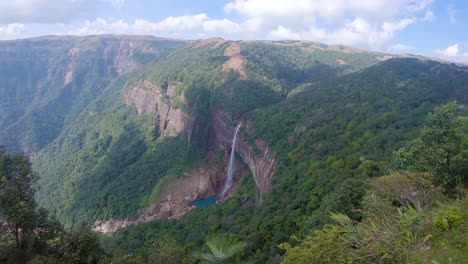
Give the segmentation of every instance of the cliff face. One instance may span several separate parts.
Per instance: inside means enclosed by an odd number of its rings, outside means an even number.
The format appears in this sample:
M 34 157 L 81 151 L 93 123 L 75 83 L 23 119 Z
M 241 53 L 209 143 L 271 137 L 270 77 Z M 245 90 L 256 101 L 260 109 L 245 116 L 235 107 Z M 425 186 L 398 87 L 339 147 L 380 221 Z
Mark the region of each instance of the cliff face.
M 277 162 L 276 155 L 264 141 L 257 139 L 254 146 L 250 146 L 243 138 L 241 133 L 237 138 L 236 145 L 236 151 L 247 165 L 252 172 L 257 187 L 261 196 L 270 191 L 272 179 L 276 170 Z M 212 118 L 212 141 L 215 146 L 220 145 L 231 146 L 233 137 L 235 132 L 235 127 L 229 126 L 223 121 L 227 119 L 225 113 L 219 110 L 214 110 Z
M 106 221 L 95 221 L 91 230 L 108 235 L 128 226 L 141 224 L 162 219 L 177 219 L 196 207 L 190 204 L 195 200 L 208 197 L 217 196 L 224 183 L 224 177 L 227 172 L 227 165 L 229 161 L 229 152 L 224 148 L 222 162 L 217 165 L 215 161 L 215 154 L 212 152 L 208 152 L 205 162 L 200 168 L 196 168 L 186 173 L 181 177 L 168 184 L 165 187 L 158 200 L 147 207 L 140 209 L 138 218 L 120 220 L 114 219 Z M 243 162 L 236 162 L 235 167 L 235 180 L 232 188 L 225 198 L 232 196 L 237 189 L 240 177 L 248 170 Z
M 175 90 L 175 85 L 171 85 L 167 87 L 167 91 L 164 91 L 163 88 L 154 84 L 148 80 L 144 80 L 125 89 L 123 94 L 125 104 L 129 106 L 134 107 L 139 115 L 144 114 L 149 114 L 154 116 L 155 127 L 156 127 L 162 136 L 176 136 L 183 132 L 187 135 L 187 140 L 190 141 L 194 127 L 194 119 L 183 111 L 181 108 L 185 101 L 183 94 L 177 94 Z
M 173 107 L 175 101 L 186 103 L 183 94 L 177 94 L 174 85 L 168 86 L 167 91 L 147 80 L 145 80 L 124 90 L 124 100 L 126 104 L 135 108 L 138 114 L 148 113 L 154 115 L 155 123 L 161 135 L 168 136 L 175 136 L 181 134 L 185 135 L 189 142 L 203 141 L 195 131 L 203 130 L 202 126 L 207 124 L 200 124 L 192 117 L 179 108 Z M 267 193 L 270 189 L 273 176 L 274 175 L 277 163 L 276 155 L 263 140 L 256 140 L 254 146 L 250 146 L 239 134 L 236 144 L 236 151 L 252 172 L 257 187 L 261 195 Z M 231 147 L 235 130 L 235 126 L 226 125 L 227 115 L 218 109 L 213 109 L 210 125 L 210 132 L 209 149 L 215 149 L 221 146 L 227 150 Z
M 214 196 L 218 196 L 224 184 L 230 157 L 230 152 L 235 131 L 235 127 L 227 124 L 227 114 L 218 109 L 213 109 L 209 123 L 199 122 L 197 118 L 192 117 L 180 108 L 174 107 L 177 102 L 186 103 L 183 93 L 177 93 L 174 85 L 169 85 L 166 90 L 148 80 L 144 80 L 126 87 L 123 92 L 123 99 L 126 105 L 135 109 L 136 113 L 140 115 L 145 114 L 152 116 L 155 123 L 155 127 L 159 132 L 161 136 L 185 136 L 188 142 L 208 142 L 207 153 L 204 164 L 200 167 L 187 172 L 181 177 L 164 186 L 164 190 L 157 201 L 139 211 L 139 216 L 133 219 L 101 221 L 95 221 L 92 227 L 94 231 L 110 234 L 124 227 L 166 218 L 179 218 L 194 208 L 191 204 L 194 200 Z M 247 141 L 239 133 L 236 143 L 236 151 L 242 160 L 237 160 L 235 164 L 234 183 L 226 197 L 221 197 L 221 202 L 233 195 L 237 188 L 240 178 L 247 170 L 251 170 L 260 196 L 260 203 L 263 195 L 270 191 L 271 183 L 276 169 L 277 161 L 275 154 L 263 140 L 256 140 L 254 146 L 249 145 Z M 214 157 L 216 149 L 221 149 L 223 154 L 221 162 Z M 209 126 L 209 133 L 202 133 L 198 132 L 206 130 L 205 126 Z M 208 140 L 199 137 L 209 136 Z
M 115 36 L 90 36 L 88 37 L 47 37 L 10 41 L 0 41 L 0 113 L 0 145 L 4 145 L 12 152 L 22 151 L 29 155 L 33 155 L 56 138 L 62 131 L 65 126 L 73 121 L 85 107 L 101 94 L 111 79 L 136 69 L 149 62 L 163 57 L 171 51 L 186 44 L 180 41 L 172 41 L 149 37 Z

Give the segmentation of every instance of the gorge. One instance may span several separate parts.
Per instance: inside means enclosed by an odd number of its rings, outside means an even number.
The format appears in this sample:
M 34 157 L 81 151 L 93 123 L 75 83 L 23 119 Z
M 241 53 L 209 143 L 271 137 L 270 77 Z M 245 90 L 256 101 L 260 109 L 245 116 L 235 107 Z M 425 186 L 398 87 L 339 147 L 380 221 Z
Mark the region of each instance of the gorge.
M 288 254 L 309 252 L 308 241 L 313 240 L 315 244 L 339 238 L 345 233 L 329 212 L 338 212 L 354 226 L 363 227 L 371 213 L 365 203 L 381 194 L 391 195 L 414 182 L 428 193 L 443 206 L 428 201 L 432 211 L 422 213 L 404 209 L 385 196 L 377 207 L 393 218 L 392 223 L 402 223 L 398 210 L 404 215 L 414 213 L 419 220 L 407 224 L 422 232 L 436 228 L 431 223 L 443 223 L 447 214 L 462 215 L 464 211 L 447 208 L 466 208 L 464 204 L 452 197 L 463 197 L 459 192 L 448 196 L 440 190 L 452 190 L 429 177 L 451 177 L 461 180 L 466 175 L 468 72 L 467 66 L 437 61 L 417 55 L 395 55 L 306 41 L 230 41 L 219 38 L 196 40 L 173 40 L 142 36 L 107 36 L 47 37 L 24 40 L 0 42 L 0 143 L 11 153 L 22 151 L 31 158 L 33 170 L 38 174 L 34 203 L 48 212 L 66 232 L 87 229 L 101 233 L 96 240 L 113 262 L 147 260 L 167 244 L 190 261 L 196 251 L 206 249 L 205 242 L 220 233 L 233 241 L 245 242 L 244 254 L 238 260 L 254 263 L 280 263 Z M 439 248 L 428 233 L 403 250 L 417 249 L 415 256 Z M 442 242 L 453 233 L 464 234 L 455 225 L 440 231 Z M 392 234 L 399 226 L 388 232 L 376 232 L 371 235 Z M 392 253 L 398 250 L 388 250 L 390 243 L 383 243 L 386 252 Z M 327 237 L 316 242 L 316 233 Z M 344 252 L 355 252 L 358 247 L 350 247 Z M 329 252 L 326 245 L 316 252 Z M 334 249 L 343 243 L 331 243 Z M 429 223 L 423 229 L 418 223 Z M 413 153 L 426 153 L 414 158 Z
M 232 142 L 230 158 L 225 182 L 220 196 L 223 198 L 232 186 L 233 182 L 234 166 L 236 151 L 235 153 L 237 138 L 237 136 L 239 132 L 240 126 L 241 128 L 241 123 L 239 123 L 236 128 Z

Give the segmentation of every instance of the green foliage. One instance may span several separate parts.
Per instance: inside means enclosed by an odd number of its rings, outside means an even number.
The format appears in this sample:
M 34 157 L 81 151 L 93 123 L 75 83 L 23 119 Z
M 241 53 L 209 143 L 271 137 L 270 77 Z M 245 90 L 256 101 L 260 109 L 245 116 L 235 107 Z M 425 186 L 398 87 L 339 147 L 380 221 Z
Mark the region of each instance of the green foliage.
M 61 263 L 68 263 L 72 264 L 79 263 L 90 263 L 88 264 L 97 263 L 103 257 L 103 253 L 98 243 L 97 236 L 93 233 L 87 230 L 79 230 L 66 235 L 61 239 L 60 244 L 60 256 L 59 258 Z
M 396 156 L 392 163 L 394 169 L 401 170 L 401 169 L 428 172 L 436 176 L 439 182 L 449 189 L 453 189 L 460 180 L 462 175 L 457 175 L 456 172 L 464 169 L 454 168 L 457 164 L 452 162 L 456 156 L 460 154 L 460 148 L 461 138 L 457 135 L 456 131 L 460 124 L 456 116 L 457 104 L 453 102 L 440 107 L 437 107 L 433 113 L 429 115 L 421 132 L 421 136 L 412 142 L 407 146 L 397 151 L 395 155 Z
M 461 113 L 467 101 L 465 91 L 468 80 L 465 69 L 455 65 L 412 59 L 396 59 L 378 63 L 377 53 L 344 53 L 315 43 L 289 42 L 271 44 L 238 42 L 244 62 L 245 80 L 237 72 L 223 72 L 223 63 L 229 60 L 224 51 L 234 42 L 202 45 L 196 44 L 181 49 L 162 60 L 150 64 L 138 71 L 113 80 L 97 78 L 104 72 L 98 69 L 94 79 L 85 74 L 95 55 L 82 57 L 79 82 L 72 85 L 77 93 L 82 86 L 89 92 L 85 98 L 70 92 L 40 113 L 40 125 L 54 127 L 54 131 L 37 129 L 35 124 L 31 130 L 52 132 L 44 144 L 54 140 L 35 157 L 35 166 L 40 174 L 38 197 L 41 205 L 46 206 L 69 228 L 92 224 L 95 219 L 133 218 L 140 208 L 155 200 L 166 183 L 177 177 L 203 159 L 204 150 L 218 147 L 210 145 L 210 120 L 213 109 L 228 112 L 227 123 L 243 120 L 250 126 L 241 133 L 257 155 L 262 154 L 252 143 L 261 138 L 276 154 L 278 165 L 271 193 L 265 196 L 261 205 L 257 204 L 255 185 L 250 174 L 244 177 L 236 195 L 220 205 L 194 209 L 179 220 L 170 219 L 130 227 L 119 231 L 111 238 L 102 238 L 106 250 L 113 255 L 108 261 L 114 263 L 140 263 L 182 259 L 168 256 L 203 250 L 208 258 L 216 260 L 217 242 L 204 247 L 204 238 L 220 233 L 236 233 L 238 240 L 247 242 L 243 255 L 238 255 L 235 261 L 248 260 L 254 263 L 279 263 L 283 251 L 277 246 L 285 242 L 286 261 L 315 259 L 319 256 L 338 262 L 410 262 L 431 245 L 434 254 L 444 250 L 442 243 L 450 244 L 456 257 L 461 256 L 465 241 L 453 232 L 465 229 L 464 223 L 445 229 L 437 226 L 458 212 L 441 213 L 439 219 L 434 216 L 438 203 L 451 205 L 452 201 L 441 194 L 430 178 L 451 179 L 466 175 L 467 122 L 464 116 L 454 119 L 452 106 L 441 107 L 431 115 L 412 149 L 407 151 L 413 166 L 418 163 L 417 154 L 429 150 L 427 157 L 433 169 L 422 172 L 389 172 L 392 153 L 414 139 L 428 114 L 437 106 L 457 99 Z M 191 146 L 181 137 L 160 137 L 151 114 L 138 115 L 122 102 L 123 88 L 144 80 L 150 80 L 166 91 L 172 84 L 183 100 L 172 100 L 170 105 L 189 114 L 197 124 L 196 146 Z M 334 221 L 329 213 L 343 213 L 342 223 L 329 225 Z M 21 109 L 4 119 L 5 124 L 22 115 Z M 28 146 L 36 140 L 27 129 L 15 129 L 26 132 Z M 148 63 L 152 56 L 138 54 L 138 60 Z M 60 109 L 60 116 L 50 115 L 50 109 Z M 367 184 L 366 179 L 388 174 Z M 79 98 L 80 104 L 74 107 L 71 98 Z M 185 256 L 188 263 L 195 259 Z M 291 239 L 292 234 L 300 240 Z
M 29 154 L 35 154 L 54 140 L 69 124 L 73 123 L 78 116 L 96 97 L 100 96 L 112 79 L 116 77 L 122 69 L 116 64 L 117 56 L 121 56 L 121 37 L 109 36 L 92 37 L 83 37 L 43 38 L 32 40 L 22 40 L 0 43 L 0 67 L 4 70 L 0 72 L 1 87 L 0 92 L 0 145 L 4 145 L 11 153 L 22 152 Z M 176 49 L 185 46 L 185 42 L 153 39 L 138 41 L 132 48 L 132 52 L 127 55 L 126 59 L 128 63 L 143 64 L 160 60 Z
M 149 263 L 160 264 L 175 264 L 182 263 L 184 256 L 185 252 L 184 248 L 179 245 L 175 240 L 168 236 L 164 236 L 162 240 L 158 240 L 153 243 L 149 249 L 150 251 L 148 261 Z
M 278 263 L 282 251 L 277 246 L 284 242 L 294 245 L 291 235 L 296 235 L 300 239 L 334 221 L 330 217 L 330 212 L 340 212 L 350 215 L 353 221 L 362 221 L 371 212 L 362 201 L 366 188 L 366 179 L 387 174 L 393 152 L 400 148 L 416 136 L 429 112 L 437 106 L 451 101 L 462 91 L 468 76 L 452 74 L 459 69 L 455 66 L 409 59 L 399 59 L 384 62 L 359 72 L 317 84 L 311 84 L 283 101 L 242 114 L 242 118 L 251 122 L 252 129 L 242 135 L 249 143 L 261 138 L 276 152 L 279 163 L 270 195 L 263 197 L 263 203 L 258 207 L 248 206 L 255 193 L 252 182 L 245 182 L 249 195 L 240 194 L 223 204 L 208 208 L 198 208 L 176 221 L 167 220 L 131 227 L 116 233 L 113 238 L 105 240 L 107 249 L 120 248 L 128 253 L 145 247 L 145 241 L 169 234 L 189 249 L 198 250 L 202 245 L 204 235 L 214 233 L 231 233 L 239 235 L 243 241 L 249 242 L 245 250 L 245 258 L 254 263 Z M 421 176 L 420 185 L 424 194 L 427 190 L 428 195 L 422 197 L 422 209 L 427 208 L 441 201 L 439 188 L 426 178 L 427 173 L 398 173 L 392 181 L 394 185 L 411 183 Z M 400 217 L 396 208 L 392 208 L 392 202 L 384 202 L 380 199 L 379 206 L 392 213 L 392 220 L 411 219 L 411 214 L 404 209 Z M 393 226 L 385 226 L 382 217 L 374 221 L 382 224 L 380 230 L 397 230 L 402 238 L 409 237 L 403 223 Z M 394 247 L 403 248 L 408 244 L 394 243 Z M 406 257 L 400 254 L 383 259 Z M 463 136 L 461 128 L 457 128 L 457 133 Z M 379 243 L 386 245 L 384 238 Z M 211 97 L 217 90 L 211 90 Z M 408 177 L 403 180 L 397 177 Z M 460 158 L 459 164 L 464 164 Z
M 52 211 L 64 224 L 66 228 L 78 227 L 89 224 L 96 219 L 122 218 L 135 215 L 139 208 L 146 206 L 150 200 L 149 196 L 160 180 L 171 175 L 181 175 L 183 171 L 201 159 L 202 152 L 198 147 L 189 145 L 179 137 L 169 137 L 159 138 L 154 126 L 153 119 L 150 115 L 137 115 L 122 102 L 120 88 L 134 75 L 127 75 L 114 81 L 107 89 L 105 93 L 94 102 L 78 117 L 76 122 L 69 127 L 51 144 L 36 157 L 35 168 L 40 174 L 38 197 L 40 204 Z
M 389 175 L 377 178 L 371 181 L 372 196 L 376 197 L 396 206 L 407 206 L 414 208 L 418 211 L 421 211 L 432 206 L 436 201 L 440 201 L 442 196 L 441 188 L 434 187 L 433 178 L 430 174 L 425 173 L 403 172 L 394 172 Z
M 347 232 L 343 227 L 336 225 L 326 225 L 323 229 L 315 231 L 313 235 L 301 240 L 298 246 L 293 247 L 289 244 L 281 244 L 280 248 L 286 251 L 282 263 L 286 264 L 307 263 L 351 263 L 351 259 L 348 252 L 345 251 L 345 247 L 341 245 L 345 242 L 342 240 L 343 234 Z
M 451 206 L 450 207 L 441 209 L 436 212 L 434 223 L 435 227 L 443 231 L 447 231 L 451 229 L 460 227 L 463 223 L 462 213 L 461 212 L 461 207 Z
M 32 170 L 29 160 L 23 154 L 11 155 L 6 153 L 4 148 L 0 146 L 0 212 L 1 226 L 6 225 L 9 230 L 2 230 L 0 238 L 0 255 L 6 255 L 6 259 L 0 258 L 1 262 L 12 263 L 27 263 L 30 259 L 32 263 L 96 263 L 103 257 L 96 235 L 86 230 L 71 233 L 65 233 L 58 222 L 48 216 L 48 212 L 41 208 L 37 208 L 34 198 L 35 191 L 34 186 L 36 175 Z
M 3 231 L 6 235 L 2 234 L 1 240 L 6 239 L 15 241 L 14 246 L 7 243 L 6 249 L 0 249 L 13 254 L 9 257 L 20 263 L 26 262 L 30 256 L 47 249 L 45 242 L 55 237 L 57 233 L 61 231 L 59 224 L 53 219 L 50 218 L 45 210 L 37 207 L 36 201 L 34 200 L 35 190 L 33 187 L 38 176 L 32 170 L 29 160 L 23 154 L 12 155 L 8 154 L 3 147 L 0 147 L 0 221 L 2 226 L 7 228 Z
M 246 244 L 245 242 L 239 242 L 234 236 L 227 234 L 218 234 L 214 235 L 206 239 L 206 246 L 208 249 L 208 253 L 199 252 L 195 252 L 194 256 L 209 263 L 239 263 L 240 260 L 234 261 L 235 256 L 241 253 L 244 248 L 245 248 Z
M 259 43 L 250 43 L 242 45 L 241 53 L 246 59 L 245 67 L 248 71 L 248 75 L 255 79 L 260 79 L 270 85 L 277 91 L 287 93 L 298 86 L 302 83 L 313 83 L 330 79 L 344 73 L 350 73 L 377 63 L 377 56 L 367 53 L 345 53 L 337 51 L 321 50 L 317 49 L 311 50 L 307 50 L 307 46 L 302 48 L 293 45 L 287 46 Z M 349 62 L 344 66 L 339 64 L 340 59 Z M 306 45 L 313 45 L 313 43 L 308 43 Z

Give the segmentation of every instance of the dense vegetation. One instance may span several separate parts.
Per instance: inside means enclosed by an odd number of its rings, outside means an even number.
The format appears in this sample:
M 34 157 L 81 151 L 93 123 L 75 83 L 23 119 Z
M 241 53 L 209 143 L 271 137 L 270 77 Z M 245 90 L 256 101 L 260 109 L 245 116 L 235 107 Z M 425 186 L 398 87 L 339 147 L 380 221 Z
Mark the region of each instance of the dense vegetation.
M 258 204 L 256 186 L 249 172 L 244 176 L 235 195 L 220 205 L 197 208 L 178 220 L 170 219 L 128 227 L 100 240 L 107 257 L 98 248 L 92 261 L 119 263 L 237 263 L 245 261 L 256 263 L 313 263 L 322 261 L 341 263 L 404 263 L 463 260 L 466 249 L 467 205 L 464 186 L 468 172 L 467 67 L 415 59 L 395 59 L 379 62 L 379 54 L 353 51 L 327 50 L 327 45 L 312 49 L 319 44 L 282 42 L 278 43 L 239 42 L 246 79 L 235 71 L 223 71 L 223 64 L 230 59 L 223 52 L 235 42 L 210 43 L 203 46 L 196 42 L 160 60 L 145 59 L 148 65 L 132 73 L 124 74 L 101 87 L 70 121 L 62 124 L 52 142 L 35 156 L 34 167 L 41 176 L 37 194 L 38 204 L 45 207 L 62 222 L 66 230 L 88 226 L 96 219 L 126 218 L 136 216 L 137 212 L 155 199 L 162 182 L 178 177 L 191 168 L 198 168 L 204 160 L 207 149 L 214 150 L 219 146 L 210 146 L 210 119 L 214 109 L 228 113 L 227 123 L 231 125 L 243 119 L 249 128 L 240 130 L 242 137 L 252 144 L 257 139 L 263 139 L 276 153 L 278 164 L 271 192 Z M 174 84 L 176 92 L 186 100 L 171 102 L 171 107 L 180 108 L 198 121 L 205 134 L 192 146 L 182 137 L 161 137 L 152 114 L 137 115 L 136 111 L 123 102 L 124 89 L 143 80 L 150 80 L 165 91 Z M 81 238 L 97 248 L 92 236 L 57 231 L 60 242 L 73 248 Z M 39 253 L 45 262 L 58 256 Z
M 161 180 L 180 175 L 189 167 L 193 167 L 202 160 L 209 138 L 211 110 L 219 108 L 230 114 L 233 120 L 252 110 L 280 102 L 294 86 L 324 79 L 332 79 L 336 74 L 357 70 L 359 67 L 341 66 L 336 62 L 336 58 L 361 58 L 360 68 L 377 62 L 376 55 L 363 54 L 346 55 L 332 51 L 307 52 L 296 47 L 278 47 L 270 44 L 245 45 L 245 60 L 252 65 L 259 63 L 256 53 L 260 52 L 271 60 L 279 54 L 283 55 L 279 59 L 292 65 L 302 65 L 300 69 L 293 68 L 280 71 L 295 78 L 276 76 L 279 69 L 260 65 L 248 71 L 250 77 L 244 80 L 238 78 L 239 74 L 233 71 L 221 71 L 221 65 L 227 61 L 223 51 L 233 43 L 226 42 L 219 45 L 212 43 L 202 46 L 195 45 L 183 48 L 160 61 L 154 61 L 147 66 L 113 80 L 60 134 L 56 139 L 37 155 L 35 166 L 40 175 L 48 175 L 39 180 L 40 189 L 38 195 L 40 204 L 50 209 L 67 228 L 88 225 L 97 219 L 105 219 L 132 217 L 153 198 L 151 193 L 160 184 Z M 197 119 L 201 127 L 205 126 L 205 134 L 201 135 L 197 146 L 188 146 L 185 141 L 174 138 L 160 138 L 151 114 L 136 115 L 135 110 L 123 103 L 123 89 L 143 80 L 150 80 L 166 91 L 169 85 L 177 85 L 176 92 L 185 96 L 186 103 L 176 101 L 171 103 L 171 107 L 180 108 Z M 317 70 L 304 68 L 308 60 L 321 60 L 331 68 L 335 67 L 335 71 L 314 75 Z M 278 89 L 276 83 L 283 83 L 287 89 Z M 298 72 L 304 72 L 303 77 L 297 76 Z M 266 78 L 273 82 L 265 82 Z
M 362 219 L 357 220 L 340 213 L 332 213 L 332 217 L 337 223 L 326 225 L 322 230 L 317 230 L 303 239 L 297 239 L 295 248 L 286 243 L 281 246 L 286 252 L 284 263 L 421 263 L 463 263 L 468 257 L 468 241 L 466 236 L 468 216 L 468 200 L 466 189 L 455 189 L 460 182 L 468 179 L 466 172 L 468 159 L 466 151 L 466 131 L 468 127 L 468 119 L 457 117 L 455 103 L 438 108 L 428 117 L 419 137 L 395 153 L 391 167 L 392 171 L 387 175 L 368 180 L 370 187 L 362 201 Z
M 4 148 L 0 147 L 0 248 L 0 263 L 95 263 L 104 257 L 104 252 L 100 249 L 96 235 L 86 230 L 68 232 L 64 231 L 59 222 L 44 209 L 37 206 L 34 196 L 35 192 L 34 184 L 37 179 L 37 174 L 33 172 L 28 158 L 21 154 L 12 155 L 7 153 Z
M 68 124 L 72 124 L 75 119 L 96 97 L 100 95 L 113 78 L 124 72 L 128 72 L 138 65 L 156 61 L 165 57 L 174 50 L 185 45 L 185 42 L 162 40 L 152 37 L 131 39 L 127 37 L 111 36 L 98 37 L 49 37 L 12 41 L 0 42 L 0 99 L 0 145 L 4 145 L 12 152 L 23 151 L 32 156 L 56 138 Z M 122 50 L 126 45 L 128 50 Z M 128 43 L 134 42 L 133 47 Z
M 201 159 L 200 151 L 196 147 L 190 146 L 178 138 L 159 138 L 152 124 L 152 116 L 137 116 L 122 102 L 119 88 L 128 77 L 124 76 L 111 85 L 98 100 L 91 104 L 85 112 L 77 118 L 77 122 L 72 125 L 37 157 L 35 164 L 41 174 L 47 176 L 40 179 L 39 183 L 41 187 L 38 193 L 38 197 L 42 204 L 52 210 L 67 228 L 88 224 L 94 219 L 122 218 L 135 215 L 138 209 L 144 206 L 153 187 L 163 177 L 172 174 L 181 175 L 184 169 Z
M 272 195 L 266 197 L 260 209 L 243 204 L 245 196 L 255 198 L 254 190 L 239 192 L 236 197 L 222 205 L 207 209 L 198 209 L 177 221 L 163 221 L 129 228 L 115 234 L 109 248 L 120 247 L 131 252 L 152 240 L 167 234 L 193 250 L 202 244 L 206 233 L 235 233 L 248 243 L 245 252 L 246 258 L 256 263 L 272 263 L 280 261 L 282 252 L 278 245 L 291 240 L 291 235 L 302 236 L 333 222 L 329 212 L 338 212 L 349 215 L 355 222 L 363 220 L 362 201 L 366 195 L 366 179 L 388 174 L 395 152 L 412 140 L 418 141 L 419 130 L 428 114 L 434 107 L 455 99 L 459 100 L 459 111 L 462 116 L 466 116 L 464 88 L 468 80 L 465 72 L 456 66 L 408 59 L 388 61 L 356 73 L 323 83 L 300 87 L 300 91 L 294 91 L 284 102 L 248 113 L 245 117 L 252 120 L 255 128 L 252 137 L 266 139 L 277 152 L 280 162 Z M 457 136 L 464 139 L 459 151 L 466 150 L 466 127 Z M 246 181 L 245 190 L 249 190 L 253 184 Z M 462 169 L 458 167 L 459 175 L 467 175 Z

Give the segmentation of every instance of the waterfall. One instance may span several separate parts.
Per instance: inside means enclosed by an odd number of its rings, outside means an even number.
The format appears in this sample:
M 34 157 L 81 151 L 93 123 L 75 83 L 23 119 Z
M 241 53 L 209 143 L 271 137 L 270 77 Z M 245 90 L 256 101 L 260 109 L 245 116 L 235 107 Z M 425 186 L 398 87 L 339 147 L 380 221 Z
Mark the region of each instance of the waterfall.
M 231 188 L 233 181 L 234 168 L 235 156 L 235 150 L 237 137 L 239 130 L 241 126 L 241 123 L 239 123 L 235 131 L 234 137 L 232 143 L 231 151 L 226 180 L 224 184 L 223 190 L 220 197 L 224 197 L 229 189 Z

